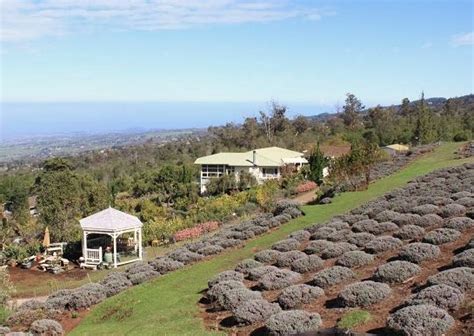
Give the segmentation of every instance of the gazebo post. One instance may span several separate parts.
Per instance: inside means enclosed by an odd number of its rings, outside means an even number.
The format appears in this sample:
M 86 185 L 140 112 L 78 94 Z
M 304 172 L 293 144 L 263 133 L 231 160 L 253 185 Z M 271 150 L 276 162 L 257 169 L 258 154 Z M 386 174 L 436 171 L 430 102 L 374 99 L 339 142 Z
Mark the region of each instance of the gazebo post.
M 113 240 L 113 247 L 114 251 L 113 255 L 114 261 L 114 268 L 117 268 L 117 248 L 116 237 L 116 233 L 114 233 L 112 234 Z
M 86 232 L 84 229 L 83 233 L 82 250 L 84 259 L 85 258 L 87 258 L 87 230 Z
M 138 229 L 135 229 L 134 232 L 134 241 L 133 241 L 135 245 L 134 248 L 135 253 L 139 252 L 138 248 L 139 250 L 139 247 L 137 245 L 137 235 Z
M 142 230 L 140 227 L 138 230 L 139 240 L 139 244 L 138 248 L 139 254 L 139 259 L 141 260 L 143 259 L 143 255 L 142 240 Z

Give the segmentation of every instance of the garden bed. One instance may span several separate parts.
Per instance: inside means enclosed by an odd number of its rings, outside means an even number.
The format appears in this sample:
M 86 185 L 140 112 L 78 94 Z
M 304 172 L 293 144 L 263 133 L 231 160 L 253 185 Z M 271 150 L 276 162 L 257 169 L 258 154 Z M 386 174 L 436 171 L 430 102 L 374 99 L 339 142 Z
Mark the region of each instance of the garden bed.
M 457 235 L 450 231 L 449 239 L 431 239 L 438 231 L 444 235 L 444 227 L 452 225 L 453 220 L 445 216 L 441 223 L 441 227 L 431 227 L 423 225 L 426 231 L 423 236 L 415 236 L 411 240 L 405 237 L 389 250 L 368 251 L 362 246 L 357 248 L 362 251 L 372 252 L 374 259 L 361 265 L 357 264 L 347 276 L 338 271 L 326 274 L 324 283 L 312 281 L 322 270 L 314 270 L 302 273 L 276 286 L 260 286 L 258 281 L 246 279 L 242 281 L 243 285 L 261 295 L 269 304 L 279 303 L 280 293 L 290 286 L 305 284 L 312 286 L 323 286 L 324 295 L 318 295 L 292 308 L 305 311 L 316 319 L 322 318 L 319 328 L 334 328 L 341 317 L 352 309 L 362 308 L 370 313 L 371 319 L 361 325 L 354 327 L 352 331 L 386 334 L 394 330 L 407 333 L 418 332 L 422 334 L 441 334 L 443 330 L 420 329 L 412 330 L 408 320 L 400 325 L 399 321 L 412 315 L 397 311 L 406 307 L 408 298 L 422 289 L 441 283 L 457 287 L 464 292 L 464 301 L 458 308 L 446 311 L 429 305 L 412 309 L 414 314 L 420 314 L 418 318 L 427 320 L 425 327 L 429 328 L 435 315 L 443 313 L 446 317 L 443 326 L 446 335 L 473 334 L 472 326 L 466 320 L 469 316 L 465 308 L 468 303 L 473 300 L 472 280 L 474 275 L 468 267 L 449 272 L 457 266 L 452 262 L 460 259 L 455 256 L 467 249 L 474 235 L 474 229 L 466 216 L 457 227 L 461 233 Z M 446 205 L 456 203 L 459 198 L 454 194 L 462 192 L 464 197 L 474 198 L 474 164 L 469 164 L 462 167 L 440 170 L 413 181 L 403 189 L 397 190 L 354 210 L 352 214 L 364 214 L 381 222 L 373 221 L 374 225 L 391 218 L 384 218 L 389 215 L 395 217 L 420 211 L 421 207 L 436 209 L 427 205 L 435 205 L 441 213 L 444 209 L 453 209 Z M 230 333 L 240 335 L 264 335 L 274 332 L 274 320 L 266 317 L 247 325 L 239 324 L 233 317 L 234 311 L 212 309 L 212 304 L 204 300 L 200 304 L 203 318 L 208 328 L 224 330 Z M 417 241 L 431 244 L 440 250 L 440 254 L 434 253 L 429 259 L 415 258 L 417 265 L 401 259 L 400 252 L 406 245 Z M 384 292 L 376 298 L 364 299 L 366 294 L 364 287 L 349 291 L 348 285 L 369 280 L 387 284 L 380 287 L 386 289 L 388 284 L 390 293 Z M 295 258 L 300 251 L 308 251 L 309 239 L 298 244 L 288 244 L 283 240 L 274 247 L 286 246 L 284 253 L 295 253 Z M 316 324 L 307 322 L 303 317 L 303 322 L 294 326 L 289 322 L 293 332 L 316 331 Z M 411 204 L 403 213 L 397 211 L 381 215 L 384 210 L 397 208 L 403 202 Z M 376 232 L 375 236 L 397 236 L 397 231 L 403 228 L 404 224 L 401 220 L 398 229 L 387 232 Z M 332 269 L 338 257 L 324 259 L 323 270 Z M 337 219 L 307 230 L 313 232 L 323 226 L 335 227 Z M 362 307 L 348 308 L 346 302 L 370 302 Z M 267 264 L 289 272 L 289 268 L 268 259 Z M 272 316 L 279 320 L 281 314 L 272 309 Z M 346 293 L 345 305 L 341 300 L 341 292 Z M 348 225 L 361 229 L 357 222 Z M 357 299 L 352 300 L 350 295 L 362 295 Z M 267 278 L 271 276 L 272 269 L 268 268 Z M 472 213 L 472 208 L 466 207 L 466 213 Z M 288 306 L 281 306 L 280 310 L 288 310 Z M 464 253 L 463 258 L 467 258 L 472 254 Z M 276 274 L 276 278 L 280 279 L 282 275 Z M 416 254 L 418 249 L 410 252 Z M 316 250 L 312 254 L 321 252 Z

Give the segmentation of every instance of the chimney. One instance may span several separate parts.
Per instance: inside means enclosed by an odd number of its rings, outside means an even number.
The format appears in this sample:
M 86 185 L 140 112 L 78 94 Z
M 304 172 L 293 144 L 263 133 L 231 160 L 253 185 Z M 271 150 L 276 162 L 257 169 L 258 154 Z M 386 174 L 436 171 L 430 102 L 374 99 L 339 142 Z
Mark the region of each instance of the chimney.
M 255 167 L 256 165 L 256 150 L 253 150 L 253 157 L 252 162 Z

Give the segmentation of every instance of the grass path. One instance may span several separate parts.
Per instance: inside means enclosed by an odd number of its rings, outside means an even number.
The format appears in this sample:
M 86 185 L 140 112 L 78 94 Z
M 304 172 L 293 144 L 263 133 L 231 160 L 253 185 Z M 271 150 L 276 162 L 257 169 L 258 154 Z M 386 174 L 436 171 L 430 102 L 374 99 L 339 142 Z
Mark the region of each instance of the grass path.
M 199 310 L 197 303 L 201 296 L 200 292 L 206 288 L 208 278 L 219 272 L 231 268 L 242 259 L 250 257 L 257 251 L 268 247 L 291 232 L 316 223 L 321 223 L 338 214 L 343 213 L 393 189 L 402 186 L 415 177 L 422 175 L 439 168 L 457 165 L 467 162 L 474 162 L 473 158 L 460 160 L 456 160 L 453 153 L 459 144 L 448 143 L 438 147 L 435 151 L 416 160 L 398 172 L 371 184 L 368 190 L 357 192 L 345 193 L 335 198 L 331 204 L 302 207 L 307 214 L 284 225 L 277 230 L 249 241 L 245 247 L 230 250 L 209 260 L 197 263 L 161 277 L 151 282 L 135 287 L 105 301 L 93 309 L 70 335 L 223 335 L 224 333 L 205 330 L 203 323 L 199 316 Z

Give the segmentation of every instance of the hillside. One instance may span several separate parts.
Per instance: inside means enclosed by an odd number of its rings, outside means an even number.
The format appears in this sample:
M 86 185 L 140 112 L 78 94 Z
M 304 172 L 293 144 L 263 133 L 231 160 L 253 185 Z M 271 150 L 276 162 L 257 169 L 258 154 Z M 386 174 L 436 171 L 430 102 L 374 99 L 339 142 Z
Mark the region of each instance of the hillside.
M 89 315 L 85 317 L 79 326 L 71 332 L 71 335 L 97 334 L 144 335 L 163 334 L 178 335 L 220 335 L 224 333 L 206 329 L 205 324 L 201 318 L 202 312 L 198 305 L 202 292 L 207 286 L 207 280 L 219 272 L 231 268 L 243 259 L 251 257 L 255 252 L 268 248 L 277 241 L 282 239 L 292 232 L 319 223 L 326 221 L 336 215 L 341 214 L 365 203 L 395 188 L 402 187 L 410 180 L 439 168 L 461 164 L 465 162 L 472 162 L 472 159 L 462 161 L 453 159 L 453 152 L 458 145 L 452 144 L 441 147 L 433 153 L 421 158 L 404 169 L 384 179 L 374 183 L 365 191 L 345 193 L 337 197 L 332 204 L 327 205 L 307 206 L 303 208 L 306 215 L 284 225 L 277 230 L 253 240 L 243 247 L 231 250 L 215 257 L 186 267 L 185 269 L 162 276 L 151 282 L 136 287 L 114 297 L 97 306 Z M 213 321 L 212 328 L 216 327 L 217 321 Z

